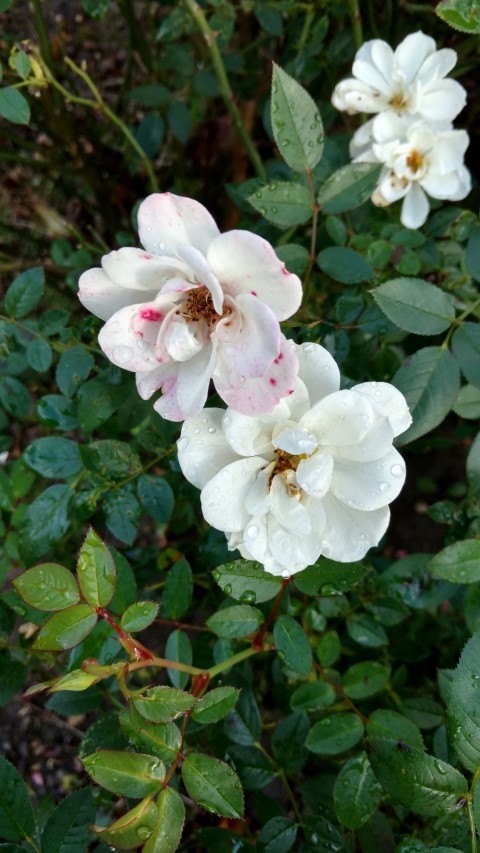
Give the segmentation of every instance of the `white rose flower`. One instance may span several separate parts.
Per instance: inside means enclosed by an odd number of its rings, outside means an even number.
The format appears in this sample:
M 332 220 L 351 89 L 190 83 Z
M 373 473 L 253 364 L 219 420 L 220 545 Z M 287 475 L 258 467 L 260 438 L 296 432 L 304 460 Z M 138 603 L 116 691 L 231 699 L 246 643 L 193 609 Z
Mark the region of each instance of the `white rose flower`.
M 231 550 L 238 548 L 243 557 L 257 560 L 272 574 L 287 577 L 315 562 L 321 554 L 341 562 L 360 560 L 372 545 L 377 545 L 389 523 L 389 503 L 398 495 L 405 478 L 405 466 L 402 457 L 392 445 L 393 438 L 409 427 L 411 418 L 403 395 L 389 383 L 366 382 L 347 390 L 339 390 L 340 378 L 337 364 L 324 348 L 315 344 L 296 345 L 290 342 L 299 362 L 299 374 L 293 395 L 280 401 L 271 413 L 262 417 L 249 417 L 229 409 L 210 408 L 184 422 L 178 448 L 180 466 L 187 479 L 200 489 L 203 515 L 210 525 L 225 532 Z
M 412 124 L 404 130 L 400 119 L 386 119 L 377 126 L 375 133 L 376 138 L 372 145 L 372 159 L 385 164 L 377 188 L 372 196 L 373 204 L 384 206 L 403 198 L 401 221 L 406 228 L 419 228 L 427 220 L 429 205 L 426 194 L 436 199 L 461 200 L 467 196 L 471 188 L 471 176 L 463 162 L 463 157 L 469 142 L 468 133 L 463 130 L 437 131 L 426 123 Z
M 444 79 L 456 64 L 457 55 L 454 50 L 446 48 L 437 51 L 434 39 L 419 31 L 407 36 L 394 51 L 386 42 L 376 39 L 364 43 L 357 52 L 352 68 L 353 78 L 342 81 L 335 88 L 331 101 L 337 109 L 351 113 L 361 113 L 416 116 L 434 123 L 450 123 L 464 107 L 466 102 L 466 91 L 456 80 Z
M 139 206 L 138 216 L 140 240 L 145 250 L 126 247 L 102 257 L 102 267 L 86 271 L 79 280 L 79 300 L 95 315 L 107 321 L 99 334 L 99 345 L 114 364 L 136 373 L 137 387 L 142 398 L 147 399 L 161 387 L 163 394 L 154 407 L 164 418 L 177 421 L 200 411 L 206 400 L 211 378 L 223 400 L 234 409 L 249 414 L 270 412 L 280 399 L 293 391 L 297 370 L 296 357 L 280 330 L 279 321 L 289 318 L 299 307 L 301 300 L 301 283 L 297 276 L 289 273 L 267 241 L 247 231 L 233 230 L 221 235 L 209 212 L 195 200 L 166 193 L 151 195 Z

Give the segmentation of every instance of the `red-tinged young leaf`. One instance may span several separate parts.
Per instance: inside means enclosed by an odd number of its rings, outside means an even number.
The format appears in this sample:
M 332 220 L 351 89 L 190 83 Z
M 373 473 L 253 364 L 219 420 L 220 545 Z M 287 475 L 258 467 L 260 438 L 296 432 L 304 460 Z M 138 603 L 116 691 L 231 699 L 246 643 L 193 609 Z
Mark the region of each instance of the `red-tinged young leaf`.
M 165 777 L 165 765 L 157 757 L 147 754 L 113 750 L 101 750 L 82 758 L 85 768 L 91 777 L 97 784 L 118 795 L 128 797 L 141 799 L 158 792 Z
M 97 621 L 97 615 L 92 607 L 86 604 L 78 604 L 57 613 L 50 617 L 40 630 L 32 647 L 35 651 L 61 651 L 72 648 L 82 642 L 94 627 Z
M 174 853 L 180 843 L 185 819 L 185 808 L 180 794 L 172 788 L 166 787 L 157 798 L 158 814 L 157 822 L 154 829 L 143 848 L 142 853 Z
M 112 599 L 115 591 L 116 570 L 113 558 L 109 550 L 94 530 L 90 528 L 80 551 L 77 566 L 78 579 L 81 591 L 86 601 L 94 607 L 106 607 Z
M 44 563 L 30 569 L 14 579 L 13 583 L 19 594 L 28 605 L 37 609 L 47 611 L 56 611 L 66 609 L 79 601 L 80 595 L 77 583 L 71 572 L 63 566 L 55 563 Z
M 146 798 L 120 818 L 108 827 L 93 826 L 92 828 L 102 842 L 113 848 L 123 850 L 130 850 L 139 847 L 148 839 L 156 825 L 159 811 L 156 805 L 150 798 Z
M 49 692 L 52 693 L 65 690 L 75 692 L 80 692 L 87 689 L 100 680 L 97 676 L 88 673 L 78 669 L 72 671 L 64 676 L 57 679 L 50 685 Z
M 182 766 L 182 775 L 185 786 L 189 794 L 194 801 L 207 810 L 215 814 L 231 818 L 243 818 L 243 793 L 240 781 L 234 770 L 223 762 L 204 754 L 194 753 L 186 757 Z

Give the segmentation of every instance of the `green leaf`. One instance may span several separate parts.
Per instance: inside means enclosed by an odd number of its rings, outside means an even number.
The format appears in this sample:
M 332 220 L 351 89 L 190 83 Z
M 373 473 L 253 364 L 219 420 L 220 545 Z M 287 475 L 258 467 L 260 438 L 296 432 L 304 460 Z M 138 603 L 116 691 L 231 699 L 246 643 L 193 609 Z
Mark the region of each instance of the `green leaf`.
M 371 737 L 384 737 L 397 739 L 405 743 L 410 746 L 420 749 L 424 748 L 422 736 L 416 725 L 408 718 L 394 711 L 380 709 L 376 709 L 369 715 L 369 719 L 366 726 L 367 734 Z
M 387 793 L 392 797 L 393 801 L 419 814 L 427 816 L 441 816 L 456 811 L 469 787 L 464 776 L 449 764 L 433 757 L 420 750 L 394 740 L 378 738 L 369 738 L 371 748 L 370 759 L 375 774 Z
M 243 688 L 240 694 L 235 710 L 230 714 L 225 721 L 225 733 L 233 742 L 243 745 L 251 745 L 260 740 L 262 727 L 259 709 L 252 691 L 247 688 Z
M 215 612 L 206 622 L 209 628 L 221 637 L 232 638 L 240 638 L 245 637 L 258 629 L 263 621 L 263 614 L 259 609 L 248 605 L 234 605 Z
M 409 278 L 398 278 L 385 283 L 371 292 L 375 300 L 387 317 L 400 328 L 415 334 L 426 335 L 434 335 L 446 330 L 455 318 L 455 312 L 450 299 L 441 289 L 421 279 Z
M 305 247 L 298 244 L 289 243 L 284 245 L 275 247 L 276 256 L 285 264 L 287 270 L 299 276 L 303 275 L 309 264 L 309 255 L 308 251 Z
M 132 100 L 145 107 L 162 107 L 167 105 L 171 97 L 169 90 L 166 87 L 159 84 L 146 84 L 135 88 L 128 92 L 127 97 Z
M 79 344 L 71 347 L 62 354 L 59 360 L 56 371 L 56 378 L 57 384 L 61 392 L 67 397 L 72 397 L 80 384 L 87 379 L 90 372 L 94 365 L 94 359 L 85 346 Z
M 382 795 L 381 787 L 375 777 L 366 753 L 362 752 L 360 755 L 351 757 L 343 766 L 335 782 L 333 795 L 335 812 L 341 824 L 348 829 L 357 830 L 367 822 L 376 809 Z
M 0 754 L 0 838 L 9 841 L 15 841 L 33 835 L 35 825 L 33 812 L 26 786 L 16 768 Z
M 81 759 L 85 768 L 93 780 L 97 784 L 118 795 L 138 799 L 151 795 L 160 790 L 165 774 L 165 767 L 162 761 L 155 757 L 147 754 L 113 750 L 100 750 Z
M 182 101 L 175 101 L 170 104 L 167 111 L 167 119 L 169 128 L 174 137 L 184 145 L 187 143 L 192 129 L 192 123 L 190 111 L 187 105 Z
M 40 610 L 53 611 L 62 610 L 78 602 L 80 597 L 78 586 L 74 577 L 70 571 L 61 565 L 52 563 L 43 563 L 28 570 L 14 579 L 13 584 L 24 601 L 30 606 Z
M 292 617 L 285 615 L 281 615 L 276 620 L 273 631 L 273 640 L 279 656 L 286 665 L 297 672 L 305 675 L 309 674 L 312 666 L 312 651 L 308 638 L 303 629 Z
M 49 816 L 41 837 L 41 847 L 42 853 L 84 853 L 93 837 L 88 825 L 93 821 L 95 814 L 95 809 L 91 787 L 86 787 L 64 798 Z
M 146 798 L 108 827 L 93 826 L 93 828 L 99 839 L 112 848 L 130 850 L 140 846 L 145 840 L 149 838 L 156 825 L 159 811 L 155 803 L 151 799 Z
M 52 693 L 61 691 L 82 692 L 87 689 L 100 680 L 97 675 L 90 674 L 80 669 L 73 670 L 58 679 L 55 679 L 49 688 L 49 692 Z
M 310 723 L 305 713 L 301 712 L 294 712 L 279 722 L 276 726 L 272 735 L 272 748 L 277 762 L 289 776 L 299 771 L 305 763 L 308 757 L 308 753 L 304 746 L 307 734 L 310 728 Z
M 126 609 L 121 618 L 121 626 L 124 631 L 129 633 L 133 633 L 141 631 L 148 627 L 156 618 L 159 605 L 151 601 L 139 601 L 131 605 Z
M 161 477 L 145 474 L 138 478 L 137 487 L 137 495 L 144 510 L 160 523 L 167 523 L 171 517 L 174 505 L 174 494 L 168 482 Z
M 47 371 L 51 365 L 53 357 L 53 351 L 50 345 L 45 341 L 41 339 L 37 339 L 30 342 L 27 348 L 26 355 L 30 367 L 37 372 L 41 373 Z
M 18 660 L 12 658 L 7 651 L 0 652 L 0 708 L 9 703 L 22 688 L 25 682 L 27 674 L 27 667 L 20 664 Z
M 297 825 L 288 817 L 277 816 L 270 819 L 264 824 L 257 837 L 257 843 L 262 853 L 286 853 L 291 849 L 295 842 L 297 834 Z
M 437 15 L 454 29 L 462 32 L 480 34 L 480 5 L 479 0 L 440 0 L 435 9 Z
M 41 556 L 64 535 L 69 526 L 67 511 L 69 502 L 72 494 L 68 485 L 58 484 L 49 487 L 34 500 L 25 513 L 21 538 L 22 552 L 27 553 L 29 559 L 34 559 Z
M 336 694 L 332 685 L 320 679 L 300 685 L 293 693 L 290 700 L 290 705 L 293 711 L 315 711 L 326 707 L 334 702 Z
M 187 560 L 182 558 L 173 565 L 169 571 L 166 578 L 162 601 L 162 610 L 166 616 L 172 619 L 177 619 L 183 616 L 189 608 L 191 602 L 193 590 L 193 580 L 192 571 Z
M 85 465 L 87 469 L 109 481 L 115 481 L 133 477 L 142 472 L 142 463 L 137 452 L 130 447 L 126 442 L 107 439 L 91 442 L 87 445 L 82 445 L 81 450 Z
M 13 123 L 20 124 L 28 124 L 30 120 L 30 108 L 28 102 L 21 92 L 12 87 L 4 87 L 0 89 L 0 116 Z
M 384 628 L 380 624 L 367 614 L 354 614 L 346 619 L 346 624 L 348 633 L 352 640 L 362 646 L 370 648 L 377 648 L 388 644 L 388 638 Z
M 86 12 L 94 19 L 99 19 L 103 18 L 107 11 L 111 0 L 82 0 L 82 5 Z
M 388 683 L 391 671 L 390 667 L 384 665 L 375 661 L 363 661 L 353 665 L 347 670 L 343 678 L 343 688 L 347 696 L 352 699 L 362 699 L 373 695 L 383 689 Z
M 37 404 L 37 414 L 41 422 L 50 427 L 68 431 L 76 429 L 78 425 L 76 415 L 74 401 L 59 395 L 46 395 L 39 400 Z
M 462 418 L 475 420 L 480 418 L 480 388 L 467 384 L 461 388 L 452 407 L 453 411 Z
M 110 418 L 113 413 L 117 411 L 125 400 L 126 393 L 124 384 L 113 384 L 104 376 L 98 376 L 79 386 L 77 396 L 78 402 L 77 415 L 80 428 L 83 432 L 90 433 Z
M 227 686 L 212 689 L 198 701 L 191 715 L 192 719 L 200 723 L 205 724 L 216 722 L 221 719 L 232 710 L 236 703 L 239 695 L 239 690 L 233 687 Z
M 114 548 L 110 548 L 114 560 L 117 572 L 117 580 L 115 594 L 110 605 L 110 610 L 117 614 L 122 614 L 131 604 L 135 603 L 137 595 L 137 589 L 135 575 L 129 563 L 124 556 Z
M 320 191 L 317 200 L 324 213 L 337 214 L 357 208 L 365 202 L 370 197 L 376 186 L 381 169 L 380 165 L 368 163 L 352 163 L 333 173 L 327 180 Z
M 131 704 L 129 716 L 123 714 L 121 720 L 122 728 L 130 741 L 140 750 L 147 750 L 169 764 L 173 761 L 178 752 L 181 748 L 182 740 L 179 729 L 173 722 L 161 723 L 148 723 Z
M 455 330 L 452 339 L 452 349 L 463 373 L 468 381 L 477 387 L 480 387 L 480 324 L 469 322 L 463 322 L 461 326 Z
M 472 231 L 469 237 L 464 256 L 465 266 L 471 277 L 476 281 L 480 281 L 480 227 L 476 226 Z
M 316 648 L 316 654 L 321 665 L 325 667 L 332 666 L 340 655 L 341 649 L 341 644 L 339 636 L 336 631 L 329 631 L 322 636 L 319 641 Z
M 24 418 L 28 417 L 30 410 L 30 395 L 26 387 L 18 380 L 10 376 L 6 376 L 0 380 L 0 403 L 8 414 L 12 415 L 17 418 Z
M 324 137 L 323 126 L 319 112 L 314 101 L 301 85 L 274 63 L 273 67 L 271 97 L 271 116 L 274 138 L 281 154 L 287 163 L 294 171 L 300 172 L 313 169 L 322 157 Z
M 9 478 L 4 470 L 0 468 L 0 509 L 9 511 L 12 507 L 13 501 L 13 494 L 12 485 Z
M 113 558 L 108 548 L 94 530 L 90 527 L 80 550 L 77 566 L 78 580 L 82 594 L 86 601 L 94 607 L 106 607 L 112 599 L 115 591 L 116 570 Z
M 185 819 L 185 808 L 182 798 L 178 792 L 171 787 L 167 787 L 162 791 L 157 799 L 158 811 L 157 821 L 152 833 L 142 849 L 142 853 L 174 853 L 180 843 Z
M 98 618 L 93 607 L 87 604 L 76 604 L 51 616 L 44 624 L 37 635 L 32 649 L 39 651 L 61 651 L 72 648 L 82 642 L 94 627 Z
M 46 437 L 37 439 L 28 446 L 24 453 L 24 459 L 27 465 L 33 470 L 45 477 L 54 479 L 67 478 L 78 474 L 83 467 L 77 442 L 60 437 Z
M 140 518 L 140 506 L 138 501 L 132 492 L 128 483 L 126 486 L 118 488 L 109 492 L 103 500 L 103 506 L 107 526 L 111 533 L 121 541 L 129 545 L 133 544 L 137 533 L 137 529 Z
M 293 576 L 294 585 L 302 592 L 308 595 L 317 595 L 320 591 L 325 595 L 330 595 L 340 592 L 347 592 L 359 583 L 365 575 L 365 567 L 358 563 L 342 563 L 339 570 L 339 563 L 322 556 L 314 565 Z
M 289 226 L 302 224 L 310 220 L 313 214 L 312 205 L 312 198 L 308 189 L 303 185 L 291 182 L 275 182 L 261 188 L 247 198 L 250 204 L 269 221 L 280 226 Z
M 471 446 L 468 454 L 466 468 L 468 481 L 474 493 L 480 493 L 480 433 L 477 434 Z
M 397 444 L 405 444 L 424 435 L 432 430 L 442 422 L 450 410 L 458 393 L 460 382 L 459 368 L 456 361 L 448 350 L 433 346 L 419 350 L 404 362 L 393 378 L 393 384 L 404 394 L 413 417 L 413 424 L 397 440 Z
M 265 571 L 261 564 L 253 561 L 238 560 L 218 566 L 212 573 L 215 580 L 226 595 L 245 603 L 252 604 L 264 602 L 273 598 L 279 593 L 282 583 L 281 578 L 271 575 Z
M 446 547 L 430 560 L 428 567 L 434 576 L 456 583 L 475 583 L 480 580 L 480 539 L 466 539 Z
M 328 755 L 335 755 L 343 753 L 356 745 L 363 736 L 364 728 L 363 723 L 357 715 L 352 713 L 338 713 L 327 717 L 315 723 L 308 733 L 305 743 L 306 748 L 315 754 Z
M 273 781 L 276 775 L 271 761 L 259 748 L 252 746 L 236 745 L 228 746 L 228 756 L 239 776 L 243 786 L 249 790 L 260 790 Z
M 374 271 L 362 255 L 350 248 L 342 247 L 328 247 L 320 252 L 317 257 L 317 263 L 321 270 L 330 277 L 337 281 L 347 284 L 355 284 L 370 280 L 374 277 Z
M 167 640 L 165 647 L 165 656 L 168 660 L 185 664 L 189 666 L 192 664 L 193 655 L 191 642 L 188 636 L 184 631 L 178 629 L 171 632 Z M 190 677 L 188 673 L 169 667 L 167 670 L 171 683 L 178 688 L 184 688 Z
M 204 754 L 192 753 L 185 757 L 182 767 L 182 777 L 189 795 L 198 805 L 215 814 L 235 819 L 243 818 L 243 794 L 240 781 L 235 771 L 222 761 Z
M 399 705 L 399 710 L 421 729 L 432 729 L 437 727 L 444 721 L 444 714 L 442 706 L 434 700 L 427 697 L 419 697 L 405 700 Z
M 195 705 L 196 699 L 191 694 L 179 689 L 162 686 L 147 689 L 140 697 L 132 699 L 135 708 L 146 720 L 157 723 L 170 721 L 180 716 Z
M 479 700 L 480 682 L 480 635 L 478 631 L 467 643 L 462 652 L 459 663 L 453 673 L 447 708 L 447 714 L 450 736 L 461 763 L 469 770 L 476 771 L 480 763 L 480 704 Z

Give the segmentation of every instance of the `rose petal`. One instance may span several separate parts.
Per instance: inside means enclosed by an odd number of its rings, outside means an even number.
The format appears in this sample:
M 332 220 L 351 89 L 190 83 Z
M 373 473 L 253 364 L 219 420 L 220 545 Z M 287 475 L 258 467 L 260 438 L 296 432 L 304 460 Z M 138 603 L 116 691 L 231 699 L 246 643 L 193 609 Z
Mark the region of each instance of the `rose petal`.
M 222 356 L 228 361 L 230 368 L 236 372 L 239 377 L 252 378 L 262 378 L 274 360 L 279 354 L 281 342 L 281 335 L 279 323 L 271 309 L 257 298 L 249 294 L 241 294 L 235 300 L 236 305 L 241 314 L 241 326 L 235 338 L 222 344 Z
M 185 477 L 195 486 L 201 489 L 223 468 L 239 458 L 227 443 L 222 430 L 222 420 L 226 411 L 218 408 L 207 408 L 195 416 L 185 420 L 182 429 L 181 436 L 177 444 L 179 464 Z
M 183 317 L 173 312 L 170 321 L 162 333 L 161 338 L 162 344 L 170 357 L 175 361 L 184 362 L 193 358 L 198 354 L 205 344 L 205 340 L 198 337 L 199 329 L 200 324 L 187 323 Z
M 188 275 L 189 269 L 187 265 L 173 257 L 157 257 L 143 250 L 129 247 L 124 247 L 119 250 L 110 252 L 102 257 L 102 267 L 107 276 L 120 286 L 144 291 L 149 290 L 159 291 L 164 283 L 171 278 Z
M 216 389 L 220 396 L 230 407 L 248 415 L 256 416 L 270 413 L 282 398 L 290 396 L 294 391 L 298 362 L 294 352 L 283 337 L 279 354 L 263 377 L 257 379 L 248 378 L 244 380 L 234 372 L 224 355 L 220 346 L 213 376 Z
M 308 512 L 297 497 L 291 494 L 285 481 L 281 475 L 275 475 L 270 487 L 271 514 L 275 517 L 279 524 L 287 530 L 299 536 L 309 535 L 311 531 L 311 524 Z
M 335 462 L 329 491 L 345 504 L 359 510 L 369 511 L 378 509 L 394 500 L 398 495 L 405 481 L 405 465 L 402 458 L 396 449 L 391 447 L 388 453 L 381 458 L 370 462 Z
M 390 517 L 389 507 L 385 507 L 369 512 L 363 512 L 347 506 L 329 493 L 322 500 L 322 504 L 325 511 L 326 521 L 322 536 L 322 551 L 325 556 L 340 562 L 355 562 L 363 558 L 371 546 L 377 545 L 387 529 Z
M 138 372 L 148 371 L 157 365 L 154 347 L 133 330 L 133 321 L 142 306 L 132 305 L 118 311 L 111 319 L 107 321 L 100 331 L 98 338 L 100 346 L 105 354 L 112 363 L 127 370 Z
M 294 350 L 297 356 L 299 365 L 298 373 L 300 378 L 304 382 L 308 392 L 310 404 L 312 406 L 326 396 L 339 390 L 340 384 L 340 371 L 334 359 L 324 347 L 313 343 L 305 343 L 299 346 L 295 346 Z
M 78 298 L 85 307 L 96 316 L 103 320 L 107 320 L 121 309 L 144 300 L 150 301 L 155 298 L 157 291 L 139 293 L 138 289 L 127 288 L 119 286 L 109 278 L 101 268 L 92 268 L 80 275 L 79 284 Z
M 245 505 L 249 513 L 253 516 L 260 516 L 269 512 L 271 506 L 270 485 L 272 474 L 274 468 L 275 462 L 271 462 L 268 466 L 259 471 L 246 497 Z
M 272 435 L 272 443 L 274 447 L 279 448 L 289 454 L 294 455 L 311 454 L 316 448 L 318 444 L 316 437 L 300 427 L 299 425 L 292 421 L 285 421 L 277 424 L 274 429 Z
M 350 391 L 366 396 L 373 405 L 374 409 L 378 410 L 389 422 L 393 430 L 393 435 L 396 436 L 408 429 L 412 422 L 412 418 L 405 398 L 401 392 L 390 383 L 380 382 L 366 382 L 354 386 Z
M 426 59 L 435 52 L 436 47 L 434 39 L 419 31 L 407 36 L 398 46 L 395 51 L 395 63 L 397 68 L 401 71 L 405 78 L 407 84 L 412 81 Z
M 400 219 L 402 224 L 407 228 L 416 229 L 422 226 L 425 222 L 428 216 L 429 208 L 429 203 L 425 194 L 418 183 L 412 183 L 403 201 L 401 215 Z
M 300 425 L 317 437 L 320 446 L 355 445 L 367 434 L 375 419 L 375 414 L 367 398 L 356 395 L 347 390 L 342 390 L 325 397 L 300 419 Z
M 260 417 L 249 416 L 229 408 L 224 415 L 223 428 L 226 439 L 233 450 L 241 456 L 260 455 L 269 454 L 269 458 L 273 458 L 273 448 L 271 442 L 272 430 L 277 421 L 285 419 L 289 414 L 286 402 L 282 400 L 271 413 Z
M 180 363 L 176 389 L 178 404 L 185 417 L 197 414 L 205 404 L 208 394 L 209 385 L 216 357 L 216 350 L 215 341 L 208 343 L 193 357 L 188 361 Z
M 265 466 L 265 460 L 260 457 L 252 457 L 231 463 L 224 468 L 208 482 L 201 492 L 201 500 L 203 516 L 207 522 L 217 529 L 228 532 L 242 531 L 248 524 L 251 518 L 245 507 L 245 500 L 258 471 Z
M 179 245 L 177 248 L 177 253 L 181 259 L 187 263 L 192 271 L 195 279 L 200 284 L 206 286 L 212 296 L 212 300 L 215 311 L 220 315 L 222 314 L 224 294 L 221 286 L 219 282 L 212 272 L 203 254 L 193 246 L 185 245 Z
M 190 244 L 205 254 L 210 243 L 219 235 L 219 231 L 212 217 L 205 207 L 193 199 L 168 193 L 160 194 L 156 193 L 147 197 L 140 206 L 138 212 L 139 235 L 142 244 L 148 251 L 158 255 L 175 255 L 178 244 Z
M 308 495 L 315 498 L 321 498 L 328 492 L 334 463 L 331 455 L 327 452 L 318 451 L 307 459 L 301 461 L 297 467 L 296 476 L 297 482 L 300 488 Z
M 287 271 L 269 243 L 259 236 L 246 231 L 234 230 L 218 236 L 208 248 L 207 260 L 226 293 L 235 297 L 242 293 L 252 293 L 270 307 L 279 321 L 286 319 L 297 310 L 301 303 L 302 291 L 300 279 Z

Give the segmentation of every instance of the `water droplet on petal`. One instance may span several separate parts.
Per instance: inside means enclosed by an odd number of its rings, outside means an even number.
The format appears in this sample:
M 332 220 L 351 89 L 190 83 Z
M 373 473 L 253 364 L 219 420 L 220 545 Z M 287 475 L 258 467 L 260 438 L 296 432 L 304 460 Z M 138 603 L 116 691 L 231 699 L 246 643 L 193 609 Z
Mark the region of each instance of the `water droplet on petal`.
M 214 426 L 210 426 L 208 429 L 208 433 L 211 434 L 217 433 L 216 432 L 216 428 Z
M 133 353 L 131 347 L 123 345 L 119 345 L 113 348 L 113 357 L 115 361 L 121 364 L 127 362 L 131 357 Z
M 284 569 L 282 572 L 282 578 L 286 580 L 290 578 L 291 576 L 290 572 L 288 569 Z M 288 549 L 286 550 L 290 550 L 292 549 Z
M 398 477 L 402 476 L 404 472 L 404 468 L 402 465 L 398 464 L 393 464 L 395 465 L 392 465 L 390 470 L 392 475 L 396 477 Z
M 386 482 L 382 482 L 379 487 L 380 491 L 384 493 L 388 492 L 390 489 L 390 484 Z
M 254 525 L 250 525 L 246 530 L 246 536 L 252 540 L 258 539 L 257 538 L 260 532 L 258 526 L 253 524 Z

